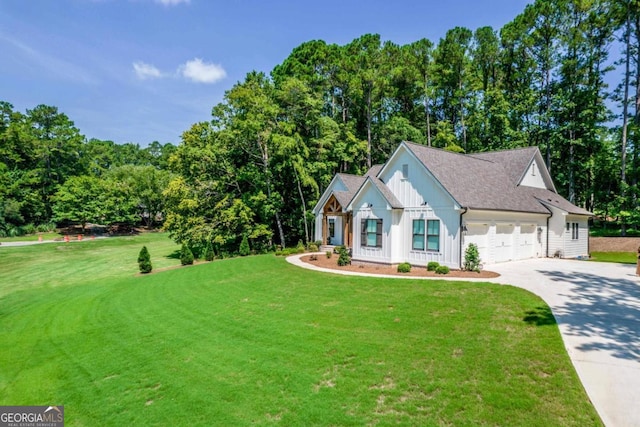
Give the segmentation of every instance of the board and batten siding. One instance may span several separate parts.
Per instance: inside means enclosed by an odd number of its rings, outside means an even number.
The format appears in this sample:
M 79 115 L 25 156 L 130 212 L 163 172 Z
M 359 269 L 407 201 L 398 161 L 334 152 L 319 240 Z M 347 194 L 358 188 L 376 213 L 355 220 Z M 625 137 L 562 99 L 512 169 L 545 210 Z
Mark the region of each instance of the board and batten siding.
M 537 188 L 548 188 L 544 180 L 541 170 L 541 166 L 537 162 L 535 158 L 529 166 L 526 172 L 523 176 L 520 182 L 520 185 Z M 545 167 L 544 164 L 542 167 Z
M 460 268 L 460 239 L 459 230 L 461 210 L 453 199 L 440 185 L 419 161 L 411 154 L 404 149 L 400 149 L 387 164 L 379 177 L 402 204 L 405 208 L 398 214 L 402 217 L 396 220 L 398 233 L 394 234 L 393 247 L 391 255 L 391 263 L 409 262 L 413 265 L 424 266 L 430 261 L 436 261 L 451 268 Z M 413 219 L 435 220 L 440 220 L 440 234 L 439 251 L 412 250 Z
M 393 224 L 394 220 L 393 210 L 388 205 L 386 200 L 372 184 L 368 183 L 356 197 L 352 202 L 353 212 L 353 236 L 352 259 L 355 261 L 362 261 L 382 263 L 392 263 L 392 251 L 393 241 L 390 233 L 398 226 Z M 363 219 L 382 219 L 382 248 L 362 246 L 361 237 L 361 225 Z M 397 223 L 398 219 L 396 216 L 395 220 Z

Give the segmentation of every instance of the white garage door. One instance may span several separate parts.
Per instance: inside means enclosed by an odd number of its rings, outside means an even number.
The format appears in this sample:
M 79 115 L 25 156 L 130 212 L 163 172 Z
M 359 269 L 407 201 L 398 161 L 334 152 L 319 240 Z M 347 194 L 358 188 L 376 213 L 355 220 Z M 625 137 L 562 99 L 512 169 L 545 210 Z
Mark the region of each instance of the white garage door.
M 536 224 L 520 224 L 519 249 L 518 259 L 525 259 L 535 257 L 535 249 L 536 237 L 535 233 L 536 229 Z
M 479 253 L 481 263 L 485 263 L 489 261 L 488 252 L 488 233 L 489 227 L 485 224 L 467 224 L 467 231 L 464 237 L 465 251 L 469 244 L 474 243 L 478 246 Z
M 500 262 L 512 260 L 514 259 L 513 234 L 514 230 L 514 226 L 510 224 L 497 224 L 496 227 L 495 254 L 495 261 Z

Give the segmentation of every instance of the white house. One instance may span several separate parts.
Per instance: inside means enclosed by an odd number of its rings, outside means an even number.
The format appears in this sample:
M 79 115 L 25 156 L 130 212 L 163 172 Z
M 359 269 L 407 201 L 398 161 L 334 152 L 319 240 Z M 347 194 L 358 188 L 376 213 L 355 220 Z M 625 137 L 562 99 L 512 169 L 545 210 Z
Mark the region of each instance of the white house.
M 588 220 L 592 213 L 572 204 L 558 194 L 537 147 L 472 154 L 460 154 L 403 141 L 384 165 L 373 166 L 364 177 L 337 173 L 313 210 L 316 220 L 316 239 L 331 245 L 344 245 L 352 248 L 352 260 L 392 264 L 406 262 L 419 266 L 431 261 L 459 269 L 464 261 L 464 251 L 471 242 L 477 244 L 483 264 L 539 257 L 579 257 L 588 255 Z

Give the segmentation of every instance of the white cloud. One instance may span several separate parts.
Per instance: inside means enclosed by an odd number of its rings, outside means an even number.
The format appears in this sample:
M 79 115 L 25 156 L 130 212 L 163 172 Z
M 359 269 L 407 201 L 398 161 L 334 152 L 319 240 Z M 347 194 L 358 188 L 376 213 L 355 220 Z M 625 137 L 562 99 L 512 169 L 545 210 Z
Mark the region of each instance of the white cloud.
M 190 3 L 190 0 L 153 0 L 157 3 L 161 4 L 165 6 L 174 6 L 183 3 L 187 4 Z
M 178 68 L 178 73 L 187 79 L 199 83 L 214 83 L 226 77 L 226 72 L 221 65 L 203 62 L 201 58 L 195 58 L 192 60 L 188 61 Z
M 149 79 L 160 78 L 164 76 L 159 69 L 152 65 L 139 61 L 133 63 L 133 67 L 137 77 L 142 80 Z

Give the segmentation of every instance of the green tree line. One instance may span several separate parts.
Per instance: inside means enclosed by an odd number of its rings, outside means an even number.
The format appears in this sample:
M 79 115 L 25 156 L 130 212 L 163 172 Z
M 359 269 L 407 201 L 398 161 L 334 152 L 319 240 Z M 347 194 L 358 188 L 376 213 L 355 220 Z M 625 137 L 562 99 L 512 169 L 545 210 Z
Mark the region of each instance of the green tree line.
M 154 142 L 144 149 L 134 143 L 121 144 L 93 139 L 87 141 L 69 118 L 52 106 L 40 105 L 23 113 L 16 111 L 9 102 L 0 102 L 0 236 L 14 236 L 32 232 L 54 229 L 56 225 L 97 223 L 103 225 L 124 223 L 151 225 L 164 209 L 163 192 L 171 178 L 168 168 L 168 158 L 177 148 L 173 145 Z
M 488 26 L 472 30 L 456 26 L 436 43 L 423 39 L 404 45 L 382 40 L 378 34 L 366 34 L 343 46 L 315 40 L 300 45 L 268 75 L 253 71 L 227 91 L 222 102 L 213 107 L 211 122 L 198 123 L 184 133 L 182 142 L 171 161 L 177 176 L 168 189 L 169 200 L 166 227 L 179 242 L 200 246 L 212 241 L 222 250 L 237 248 L 243 235 L 248 236 L 254 249 L 277 243 L 283 246 L 311 238 L 313 219 L 309 212 L 336 172 L 363 173 L 373 164 L 384 162 L 402 139 L 460 152 L 475 152 L 538 145 L 560 193 L 573 202 L 607 218 L 616 218 L 624 226 L 638 224 L 638 178 L 640 174 L 640 2 L 636 0 L 537 0 L 498 32 Z
M 456 26 L 436 42 L 424 38 L 404 45 L 382 40 L 378 34 L 366 34 L 345 45 L 329 44 L 319 39 L 303 43 L 268 74 L 253 71 L 226 92 L 222 101 L 212 108 L 212 120 L 195 124 L 183 133 L 180 144 L 158 169 L 174 174 L 162 193 L 164 226 L 176 241 L 198 251 L 211 248 L 218 253 L 237 252 L 245 236 L 253 250 L 262 251 L 277 245 L 288 246 L 312 239 L 313 218 L 310 211 L 337 172 L 363 174 L 371 165 L 384 162 L 402 139 L 465 153 L 530 146 L 539 147 L 560 193 L 572 202 L 620 224 L 623 231 L 640 223 L 638 208 L 640 160 L 640 0 L 537 0 L 500 30 L 484 27 L 473 30 Z M 18 168 L 36 181 L 22 180 L 32 198 L 17 196 L 16 190 L 3 197 L 25 204 L 42 204 L 42 208 L 22 210 L 24 222 L 56 217 L 52 205 L 63 176 L 96 176 L 128 162 L 98 161 L 98 154 L 70 159 L 58 146 L 91 145 L 73 132 L 48 135 L 40 124 L 28 129 L 38 146 Z M 7 124 L 3 119 L 2 140 L 11 155 L 2 154 L 2 177 L 16 170 Z M 30 111 L 20 119 L 28 123 L 38 118 Z M 64 170 L 63 165 L 76 164 L 74 173 Z M 26 212 L 42 212 L 38 218 L 25 217 Z

